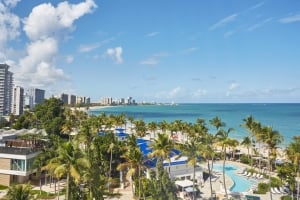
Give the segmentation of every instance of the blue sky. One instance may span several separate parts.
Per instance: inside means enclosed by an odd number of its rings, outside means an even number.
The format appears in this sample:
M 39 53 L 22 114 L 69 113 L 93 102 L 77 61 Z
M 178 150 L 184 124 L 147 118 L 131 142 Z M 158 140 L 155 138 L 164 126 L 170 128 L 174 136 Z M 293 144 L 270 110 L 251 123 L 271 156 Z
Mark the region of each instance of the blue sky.
M 195 0 L 111 0 L 95 1 L 91 0 L 61 1 L 50 1 L 0 0 L 0 62 L 9 64 L 15 75 L 16 84 L 26 87 L 38 87 L 46 90 L 48 95 L 58 95 L 62 92 L 91 97 L 93 102 L 100 101 L 101 97 L 107 96 L 118 98 L 131 96 L 138 101 L 175 102 L 299 102 L 300 96 L 300 0 L 269 0 L 264 1 L 246 0 L 241 1 Z

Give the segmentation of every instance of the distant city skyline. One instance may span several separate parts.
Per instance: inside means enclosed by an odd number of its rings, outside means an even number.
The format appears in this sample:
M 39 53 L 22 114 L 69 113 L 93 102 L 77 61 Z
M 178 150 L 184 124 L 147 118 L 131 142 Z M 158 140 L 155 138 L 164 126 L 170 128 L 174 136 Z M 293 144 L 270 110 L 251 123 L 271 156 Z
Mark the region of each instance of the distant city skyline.
M 192 0 L 188 1 L 174 0 L 153 0 L 149 1 L 131 0 L 124 1 L 120 0 L 98 1 L 92 0 L 48 1 L 38 0 L 32 1 L 18 0 L 0 1 L 0 63 L 7 63 L 14 74 L 15 84 L 26 88 L 33 87 L 46 89 L 46 98 L 63 93 L 76 94 L 90 97 L 92 102 L 99 102 L 102 97 L 112 97 L 116 98 L 134 96 L 137 102 L 162 102 L 191 103 L 222 102 L 226 103 L 247 102 L 300 102 L 300 42 L 299 38 L 300 28 L 300 1 L 295 0 L 279 1 L 266 1 L 248 0 L 242 1 Z

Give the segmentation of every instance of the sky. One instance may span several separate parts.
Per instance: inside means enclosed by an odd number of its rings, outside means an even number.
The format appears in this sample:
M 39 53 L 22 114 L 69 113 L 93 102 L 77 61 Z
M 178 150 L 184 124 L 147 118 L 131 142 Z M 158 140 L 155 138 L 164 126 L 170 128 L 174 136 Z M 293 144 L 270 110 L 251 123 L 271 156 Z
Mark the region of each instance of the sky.
M 76 0 L 69 1 L 15 0 L 0 0 L 0 63 L 7 63 L 14 74 L 15 84 L 25 88 L 34 87 L 46 90 L 47 97 L 64 93 L 90 97 L 92 102 L 99 102 L 102 97 L 125 98 L 131 96 L 139 102 L 214 103 L 253 103 L 283 102 L 300 103 L 300 0 L 228 0 L 224 1 L 214 0 Z

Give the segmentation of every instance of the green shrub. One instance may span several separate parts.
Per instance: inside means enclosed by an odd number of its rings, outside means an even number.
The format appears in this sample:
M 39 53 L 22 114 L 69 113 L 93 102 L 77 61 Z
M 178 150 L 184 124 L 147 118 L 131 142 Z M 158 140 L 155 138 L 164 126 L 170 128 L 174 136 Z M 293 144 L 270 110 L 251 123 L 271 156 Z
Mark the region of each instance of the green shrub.
M 269 190 L 269 185 L 266 183 L 259 183 L 258 186 L 257 190 L 253 192 L 256 194 L 266 194 Z
M 251 158 L 247 158 L 249 157 L 246 155 L 241 155 L 240 159 L 241 163 L 248 164 L 252 163 L 251 162 Z
M 283 196 L 282 195 L 281 200 L 292 200 L 292 197 L 290 196 Z
M 271 187 L 278 187 L 282 186 L 282 183 L 280 179 L 276 177 L 271 177 Z
M 2 185 L 0 185 L 0 190 L 4 190 L 8 188 L 8 186 Z

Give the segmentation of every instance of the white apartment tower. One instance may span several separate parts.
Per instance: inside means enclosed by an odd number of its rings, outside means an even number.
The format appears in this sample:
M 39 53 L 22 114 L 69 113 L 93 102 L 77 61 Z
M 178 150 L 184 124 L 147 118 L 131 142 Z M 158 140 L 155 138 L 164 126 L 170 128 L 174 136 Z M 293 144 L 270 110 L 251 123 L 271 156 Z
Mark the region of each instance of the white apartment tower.
M 15 86 L 13 89 L 12 107 L 12 112 L 13 114 L 18 116 L 22 114 L 23 112 L 24 95 L 24 90 L 23 88 L 19 86 Z
M 4 116 L 2 115 L 7 115 L 11 113 L 12 94 L 13 84 L 13 73 L 9 71 L 9 65 L 5 64 L 0 64 L 0 117 Z

